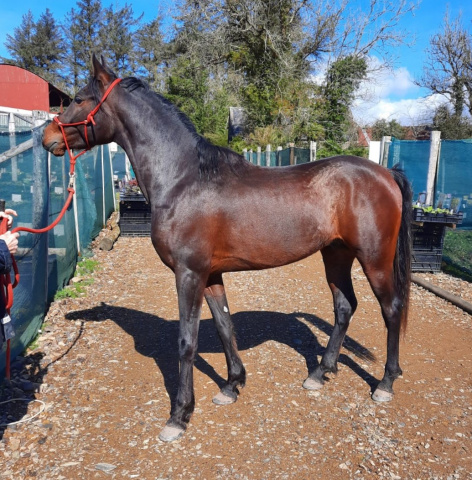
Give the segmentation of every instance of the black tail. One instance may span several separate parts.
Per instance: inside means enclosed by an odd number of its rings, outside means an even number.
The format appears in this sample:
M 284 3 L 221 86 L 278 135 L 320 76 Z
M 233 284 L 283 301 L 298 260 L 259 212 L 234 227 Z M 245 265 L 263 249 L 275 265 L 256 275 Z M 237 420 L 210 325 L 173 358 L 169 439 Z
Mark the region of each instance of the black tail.
M 412 206 L 412 190 L 409 182 L 403 171 L 395 166 L 390 171 L 402 194 L 402 213 L 401 224 L 398 238 L 394 263 L 394 275 L 395 289 L 402 305 L 401 330 L 404 335 L 406 331 L 408 316 L 411 276 L 411 236 Z

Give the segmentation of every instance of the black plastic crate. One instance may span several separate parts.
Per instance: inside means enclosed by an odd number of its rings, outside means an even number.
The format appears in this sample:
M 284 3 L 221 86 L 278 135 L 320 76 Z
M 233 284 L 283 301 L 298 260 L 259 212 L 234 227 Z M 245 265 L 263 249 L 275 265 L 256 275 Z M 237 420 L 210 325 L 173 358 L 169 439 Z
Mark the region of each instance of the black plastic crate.
M 443 249 L 446 227 L 444 224 L 431 223 L 427 223 L 421 226 L 413 224 L 412 229 L 413 250 L 426 250 L 430 251 Z
M 446 228 L 446 224 L 435 223 L 424 223 L 423 226 L 412 224 L 412 271 L 416 271 L 423 272 L 427 271 L 432 272 L 440 272 Z
M 412 256 L 412 262 L 411 266 L 413 272 L 438 272 L 441 270 L 442 254 L 442 250 L 439 252 L 427 252 L 413 251 Z
M 128 196 L 122 195 L 120 197 L 120 214 L 128 212 L 134 212 L 132 211 L 140 212 L 144 211 L 145 212 L 150 212 L 150 206 L 147 202 L 144 196 L 142 195 L 126 195 Z
M 151 223 L 138 223 L 122 222 L 121 219 L 119 223 L 120 229 L 120 234 L 123 236 L 150 236 L 151 230 Z
M 119 223 L 121 235 L 126 236 L 149 236 L 151 229 L 151 209 L 145 198 L 142 194 L 137 194 L 133 195 L 120 195 L 120 219 Z

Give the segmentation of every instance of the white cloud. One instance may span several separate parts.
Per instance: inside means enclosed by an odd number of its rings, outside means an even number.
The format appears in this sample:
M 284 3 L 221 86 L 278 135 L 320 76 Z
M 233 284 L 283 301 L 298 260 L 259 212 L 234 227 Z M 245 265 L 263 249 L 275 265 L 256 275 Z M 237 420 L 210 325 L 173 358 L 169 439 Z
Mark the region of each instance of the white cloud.
M 436 95 L 424 96 L 428 93 L 414 83 L 414 79 L 408 70 L 404 67 L 392 70 L 374 70 L 378 63 L 378 59 L 372 58 L 370 65 L 373 71 L 361 86 L 352 109 L 355 120 L 362 126 L 370 125 L 379 119 L 396 120 L 403 125 L 421 124 L 431 121 L 432 114 L 436 107 L 445 101 L 444 97 Z
M 388 98 L 380 98 L 376 101 L 368 101 L 356 100 L 352 110 L 355 120 L 362 126 L 370 125 L 379 119 L 396 120 L 401 124 L 406 126 L 411 125 L 428 123 L 431 121 L 434 110 L 445 101 L 444 97 L 436 95 L 433 96 L 394 100 Z

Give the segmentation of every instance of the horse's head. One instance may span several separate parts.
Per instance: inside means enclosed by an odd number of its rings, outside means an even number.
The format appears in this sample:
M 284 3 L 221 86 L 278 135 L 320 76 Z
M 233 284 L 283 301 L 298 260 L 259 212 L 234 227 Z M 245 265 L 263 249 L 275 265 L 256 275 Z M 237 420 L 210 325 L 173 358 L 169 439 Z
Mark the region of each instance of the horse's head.
M 93 75 L 89 83 L 77 93 L 72 103 L 65 112 L 54 119 L 46 128 L 43 135 L 43 147 L 57 156 L 63 156 L 68 145 L 70 149 L 82 149 L 87 150 L 96 145 L 105 144 L 113 141 L 113 121 L 114 117 L 109 107 L 102 103 L 113 88 L 113 82 L 118 81 L 116 76 L 106 65 L 102 56 L 102 64 L 93 54 Z

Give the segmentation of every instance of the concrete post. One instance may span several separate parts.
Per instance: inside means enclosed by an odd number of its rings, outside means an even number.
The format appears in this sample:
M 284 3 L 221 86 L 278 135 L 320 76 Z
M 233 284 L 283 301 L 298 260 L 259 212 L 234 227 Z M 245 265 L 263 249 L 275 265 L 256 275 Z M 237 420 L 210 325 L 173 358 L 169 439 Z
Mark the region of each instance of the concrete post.
M 438 164 L 440 149 L 440 143 L 441 131 L 432 131 L 431 134 L 430 146 L 429 165 L 428 170 L 426 192 L 427 192 L 426 201 L 426 205 L 433 205 L 434 201 L 434 192 L 436 175 Z

